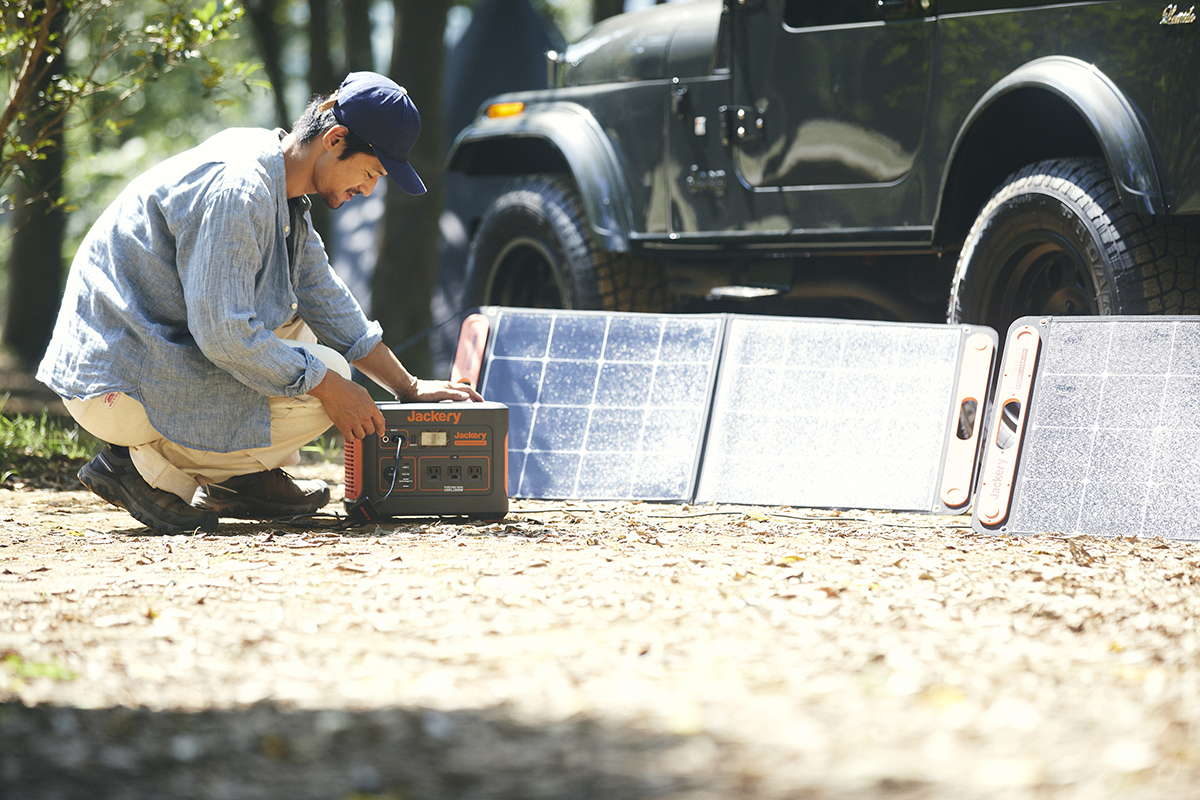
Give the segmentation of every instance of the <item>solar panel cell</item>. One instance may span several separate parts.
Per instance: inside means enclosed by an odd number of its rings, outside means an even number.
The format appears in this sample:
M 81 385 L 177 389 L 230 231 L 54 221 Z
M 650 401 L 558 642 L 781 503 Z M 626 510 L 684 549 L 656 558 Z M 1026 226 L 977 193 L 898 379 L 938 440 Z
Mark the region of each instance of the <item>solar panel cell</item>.
M 666 315 L 569 312 L 484 308 L 493 330 L 481 383 L 484 396 L 510 406 L 510 494 L 517 497 L 577 499 L 646 499 L 685 501 L 691 499 L 715 373 L 722 318 L 714 316 L 675 317 Z

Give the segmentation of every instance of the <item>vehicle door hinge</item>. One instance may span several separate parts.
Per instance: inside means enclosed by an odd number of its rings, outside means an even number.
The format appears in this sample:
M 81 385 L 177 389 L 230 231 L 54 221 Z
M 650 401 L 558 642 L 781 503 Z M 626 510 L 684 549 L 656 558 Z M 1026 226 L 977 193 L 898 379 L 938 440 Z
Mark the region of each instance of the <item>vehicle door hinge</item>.
M 679 83 L 679 78 L 672 78 L 673 85 L 671 93 L 671 109 L 673 114 L 681 120 L 685 119 L 688 115 L 689 110 L 688 93 L 688 87 Z
M 744 142 L 754 141 L 763 137 L 765 132 L 765 110 L 750 106 L 723 106 L 719 109 L 721 123 L 722 143 L 728 145 L 731 141 Z

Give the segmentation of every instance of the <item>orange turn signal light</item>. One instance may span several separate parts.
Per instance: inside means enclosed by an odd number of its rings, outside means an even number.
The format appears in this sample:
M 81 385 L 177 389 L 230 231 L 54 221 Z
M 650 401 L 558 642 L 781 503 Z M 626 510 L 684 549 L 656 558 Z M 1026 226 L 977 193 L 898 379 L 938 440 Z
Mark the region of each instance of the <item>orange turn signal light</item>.
M 510 117 L 522 113 L 524 106 L 524 102 L 503 102 L 489 105 L 486 112 L 487 118 Z

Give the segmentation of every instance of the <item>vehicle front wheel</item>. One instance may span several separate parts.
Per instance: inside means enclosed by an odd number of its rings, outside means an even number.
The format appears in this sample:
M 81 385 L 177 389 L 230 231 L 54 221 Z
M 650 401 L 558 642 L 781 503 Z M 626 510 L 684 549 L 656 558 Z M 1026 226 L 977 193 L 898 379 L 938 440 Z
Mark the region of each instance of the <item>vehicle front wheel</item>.
M 540 175 L 522 178 L 492 202 L 480 222 L 468 257 L 465 297 L 468 305 L 495 305 L 542 308 L 666 311 L 666 274 L 658 262 L 600 250 L 591 237 L 579 195 L 572 184 L 556 176 Z
M 984 206 L 969 233 L 957 264 L 948 313 L 948 321 L 985 324 L 1004 335 L 1012 321 L 1026 315 L 1191 314 L 1200 312 L 1200 292 L 1196 280 L 1197 262 L 1200 258 L 1200 224 L 1180 218 L 1154 218 L 1123 212 L 1114 183 L 1103 161 L 1095 159 L 1059 159 L 1032 164 L 1011 175 Z

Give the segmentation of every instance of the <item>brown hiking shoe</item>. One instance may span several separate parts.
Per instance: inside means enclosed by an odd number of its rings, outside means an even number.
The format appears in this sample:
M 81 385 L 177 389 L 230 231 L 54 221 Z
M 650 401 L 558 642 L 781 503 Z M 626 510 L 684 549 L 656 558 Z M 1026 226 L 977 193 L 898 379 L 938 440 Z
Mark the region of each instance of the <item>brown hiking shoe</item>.
M 322 480 L 295 480 L 281 469 L 276 469 L 234 477 L 219 484 L 211 484 L 201 488 L 194 502 L 197 507 L 214 511 L 221 517 L 266 520 L 313 513 L 327 504 L 330 497 L 329 486 Z
M 78 471 L 78 478 L 89 489 L 113 505 L 126 509 L 134 518 L 161 534 L 171 535 L 197 531 L 211 532 L 217 530 L 218 519 L 216 514 L 190 505 L 172 493 L 151 487 L 137 471 L 129 457 L 120 455 L 110 446 L 106 447 Z

